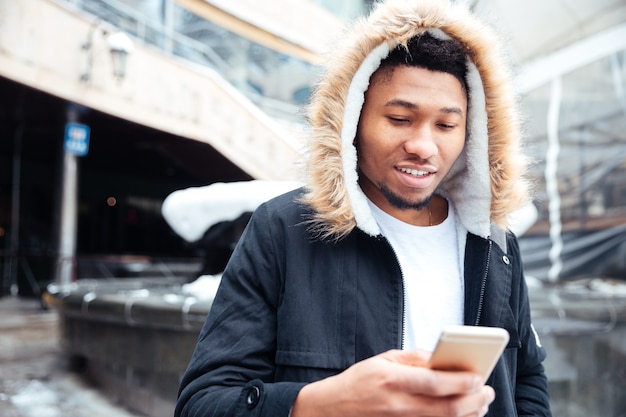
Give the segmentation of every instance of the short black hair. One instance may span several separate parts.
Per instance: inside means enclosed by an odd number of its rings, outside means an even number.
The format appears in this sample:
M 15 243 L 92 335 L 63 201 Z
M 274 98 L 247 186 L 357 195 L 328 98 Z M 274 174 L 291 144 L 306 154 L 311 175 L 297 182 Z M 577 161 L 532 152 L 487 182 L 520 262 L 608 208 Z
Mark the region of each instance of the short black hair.
M 422 34 L 416 35 L 407 42 L 406 48 L 404 45 L 399 45 L 391 51 L 387 57 L 382 60 L 378 70 L 374 73 L 384 73 L 383 77 L 391 76 L 392 70 L 398 66 L 408 66 L 421 67 L 433 71 L 438 71 L 448 73 L 452 75 L 459 80 L 466 94 L 469 95 L 466 77 L 468 70 L 467 64 L 468 58 L 466 50 L 460 42 L 451 39 L 449 40 L 444 40 L 437 38 L 426 32 Z

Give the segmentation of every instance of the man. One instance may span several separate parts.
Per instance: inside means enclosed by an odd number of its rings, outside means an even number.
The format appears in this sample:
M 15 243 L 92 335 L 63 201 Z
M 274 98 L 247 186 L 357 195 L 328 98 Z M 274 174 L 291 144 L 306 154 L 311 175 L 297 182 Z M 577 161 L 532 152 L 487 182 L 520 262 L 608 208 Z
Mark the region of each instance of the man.
M 477 416 L 550 415 L 546 378 L 542 364 L 545 354 L 531 326 L 527 295 L 516 238 L 505 230 L 508 215 L 527 201 L 527 188 L 521 177 L 524 166 L 519 149 L 519 128 L 506 72 L 491 33 L 464 9 L 439 2 L 389 1 L 377 5 L 369 18 L 358 21 L 334 54 L 327 73 L 313 95 L 309 112 L 312 129 L 306 187 L 271 200 L 256 210 L 222 277 L 222 282 L 182 383 L 176 416 Z M 506 328 L 511 339 L 486 385 L 471 373 L 430 370 L 425 366 L 443 325 L 464 324 Z

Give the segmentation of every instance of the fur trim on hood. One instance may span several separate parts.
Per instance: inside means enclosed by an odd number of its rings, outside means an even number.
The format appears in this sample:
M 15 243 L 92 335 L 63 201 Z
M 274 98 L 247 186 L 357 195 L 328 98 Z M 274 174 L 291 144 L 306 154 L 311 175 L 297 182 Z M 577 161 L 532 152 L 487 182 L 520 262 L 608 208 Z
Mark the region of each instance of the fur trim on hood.
M 492 31 L 462 6 L 439 0 L 390 0 L 376 4 L 370 16 L 356 21 L 338 47 L 334 48 L 326 66 L 326 73 L 313 94 L 308 111 L 309 122 L 312 129 L 307 162 L 307 190 L 303 200 L 313 208 L 312 230 L 323 237 L 340 239 L 356 227 L 373 236 L 381 233 L 372 215 L 365 195 L 358 184 L 357 153 L 353 142 L 370 77 L 391 49 L 426 31 L 437 37 L 452 37 L 467 47 L 469 60 L 467 82 L 469 90 L 467 137 L 464 150 L 437 192 L 452 201 L 460 221 L 467 230 L 482 237 L 489 237 L 492 223 L 506 229 L 508 215 L 528 202 L 528 186 L 522 177 L 527 163 L 520 149 L 521 132 L 509 70 L 500 51 L 499 41 Z

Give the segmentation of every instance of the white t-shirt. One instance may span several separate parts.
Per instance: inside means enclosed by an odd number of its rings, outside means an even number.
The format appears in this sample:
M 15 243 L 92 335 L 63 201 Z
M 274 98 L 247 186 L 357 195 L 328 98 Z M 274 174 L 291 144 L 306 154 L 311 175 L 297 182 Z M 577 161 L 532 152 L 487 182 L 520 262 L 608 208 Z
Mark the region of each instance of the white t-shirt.
M 370 201 L 372 212 L 384 236 L 388 239 L 398 259 L 403 275 L 405 291 L 405 315 L 404 350 L 420 349 L 433 351 L 443 327 L 447 325 L 463 325 L 464 297 L 464 282 L 461 271 L 454 210 L 449 202 L 448 216 L 442 224 L 426 227 L 414 226 L 399 220 L 383 211 Z

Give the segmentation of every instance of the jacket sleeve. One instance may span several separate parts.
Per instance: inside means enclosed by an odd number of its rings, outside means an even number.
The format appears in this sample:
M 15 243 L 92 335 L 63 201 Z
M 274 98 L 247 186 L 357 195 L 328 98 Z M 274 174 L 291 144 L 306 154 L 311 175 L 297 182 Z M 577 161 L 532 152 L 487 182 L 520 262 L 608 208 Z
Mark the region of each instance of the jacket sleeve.
M 276 336 L 276 313 L 281 294 L 283 262 L 277 254 L 283 252 L 281 236 L 283 228 L 273 227 L 266 206 L 262 205 L 254 213 L 225 270 L 216 296 L 200 335 L 188 367 L 182 378 L 175 413 L 175 417 L 232 416 L 287 417 L 298 393 L 304 384 L 287 382 L 273 383 L 275 368 Z
M 517 377 L 515 395 L 518 416 L 551 416 L 546 374 L 542 362 L 546 357 L 546 353 L 532 325 L 528 295 L 528 290 L 520 261 L 517 272 L 519 281 L 515 281 L 519 288 L 519 314 L 518 329 L 522 345 L 518 352 L 517 367 Z M 518 243 L 514 235 L 509 235 L 508 242 L 510 252 L 514 259 L 521 259 Z

